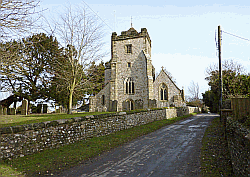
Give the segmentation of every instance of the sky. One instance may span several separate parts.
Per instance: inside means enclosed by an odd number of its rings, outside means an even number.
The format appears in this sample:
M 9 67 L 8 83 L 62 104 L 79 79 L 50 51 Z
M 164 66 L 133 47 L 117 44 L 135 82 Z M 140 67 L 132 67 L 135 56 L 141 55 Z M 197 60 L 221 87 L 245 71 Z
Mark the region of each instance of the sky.
M 127 31 L 131 26 L 131 16 L 133 26 L 138 32 L 143 28 L 147 28 L 149 34 L 152 42 L 152 63 L 158 73 L 163 65 L 166 69 L 171 73 L 175 79 L 179 88 L 184 87 L 185 93 L 188 96 L 188 88 L 192 81 L 199 84 L 201 94 L 210 88 L 205 80 L 206 74 L 205 70 L 209 65 L 218 64 L 218 53 L 216 49 L 215 34 L 217 34 L 218 24 L 223 31 L 239 36 L 245 39 L 250 39 L 250 1 L 244 1 L 240 0 L 236 1 L 229 0 L 225 1 L 213 0 L 208 1 L 192 0 L 187 1 L 185 0 L 166 1 L 162 0 L 128 0 L 124 1 L 112 0 L 85 0 L 84 2 L 80 0 L 70 0 L 71 5 L 85 5 L 97 14 L 103 22 L 105 30 L 104 40 L 105 44 L 104 50 L 110 53 L 103 59 L 105 62 L 110 60 L 111 33 L 115 31 L 119 36 L 122 31 Z M 222 32 L 222 60 L 232 59 L 238 63 L 242 64 L 248 73 L 250 73 L 250 51 L 249 49 L 250 41 L 241 39 Z M 41 0 L 41 8 L 48 9 L 44 12 L 48 19 L 54 13 L 61 10 L 63 6 L 67 5 L 69 1 L 63 0 Z

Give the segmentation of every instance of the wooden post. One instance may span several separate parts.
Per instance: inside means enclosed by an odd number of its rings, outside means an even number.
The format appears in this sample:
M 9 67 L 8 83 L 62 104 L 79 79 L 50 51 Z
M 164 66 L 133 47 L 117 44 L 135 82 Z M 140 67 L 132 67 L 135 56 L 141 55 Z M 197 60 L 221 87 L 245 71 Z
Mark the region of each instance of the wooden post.
M 223 85 L 222 80 L 222 70 L 221 55 L 221 30 L 219 25 L 218 27 L 218 42 L 219 58 L 219 80 L 220 96 L 219 106 L 220 116 L 220 120 L 222 123 L 222 93 L 223 89 L 221 88 L 223 87 L 222 83 Z

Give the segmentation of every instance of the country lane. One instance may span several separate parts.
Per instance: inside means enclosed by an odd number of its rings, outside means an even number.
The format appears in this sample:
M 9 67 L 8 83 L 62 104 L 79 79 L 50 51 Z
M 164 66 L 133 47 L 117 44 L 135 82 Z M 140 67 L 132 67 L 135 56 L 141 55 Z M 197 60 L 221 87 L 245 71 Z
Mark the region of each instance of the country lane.
M 206 128 L 217 115 L 218 114 L 199 114 L 189 118 L 164 127 L 150 134 L 143 136 L 124 145 L 114 149 L 100 156 L 88 161 L 83 164 L 62 172 L 55 176 L 66 177 L 82 177 L 89 176 L 93 177 L 98 176 L 108 177 L 113 176 L 127 176 L 132 177 L 136 176 L 167 177 L 187 177 L 200 176 L 200 151 L 202 138 Z

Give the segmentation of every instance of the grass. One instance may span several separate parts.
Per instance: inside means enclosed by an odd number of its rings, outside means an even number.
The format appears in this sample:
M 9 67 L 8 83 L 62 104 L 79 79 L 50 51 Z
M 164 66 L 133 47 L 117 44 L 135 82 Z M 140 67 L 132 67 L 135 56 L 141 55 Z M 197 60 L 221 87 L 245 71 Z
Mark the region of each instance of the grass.
M 11 160 L 4 160 L 0 161 L 0 176 L 11 176 L 11 174 L 22 177 L 23 176 L 43 176 L 50 175 L 69 168 L 75 166 L 84 161 L 99 155 L 104 152 L 121 145 L 134 139 L 138 137 L 149 133 L 161 128 L 162 127 L 173 123 L 191 116 L 196 114 L 190 114 L 190 115 L 157 121 L 147 124 L 135 127 L 125 130 L 113 133 L 107 136 L 100 137 L 96 137 L 82 141 L 72 144 L 66 145 L 62 147 L 55 149 L 49 149 L 42 152 Z
M 224 128 L 222 123 L 220 123 L 219 117 L 212 121 L 212 123 L 206 130 L 202 141 L 201 158 L 201 173 L 203 177 L 219 177 L 223 176 L 230 177 L 234 177 L 233 171 L 232 170 L 230 153 L 229 152 L 227 142 L 224 135 Z
M 48 121 L 51 121 L 61 119 L 69 119 L 75 117 L 81 117 L 89 115 L 93 115 L 104 114 L 111 113 L 109 112 L 84 112 L 84 113 L 66 114 L 42 114 L 26 115 L 28 116 L 22 115 L 1 115 L 0 120 L 0 128 L 4 127 L 20 125 L 26 124 L 37 123 Z

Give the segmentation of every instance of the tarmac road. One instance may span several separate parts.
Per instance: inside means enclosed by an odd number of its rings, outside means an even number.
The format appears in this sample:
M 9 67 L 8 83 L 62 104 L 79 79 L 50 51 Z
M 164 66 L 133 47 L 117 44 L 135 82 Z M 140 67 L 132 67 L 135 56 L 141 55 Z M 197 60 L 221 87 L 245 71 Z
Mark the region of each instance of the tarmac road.
M 206 128 L 214 118 L 219 115 L 213 114 L 199 114 L 189 118 L 164 127 L 154 132 L 139 138 L 100 156 L 92 160 L 63 172 L 57 176 L 64 177 L 79 177 L 92 176 L 90 177 L 101 176 L 127 176 L 132 177 L 136 176 L 167 177 L 187 177 L 200 176 L 200 151 L 202 138 Z

